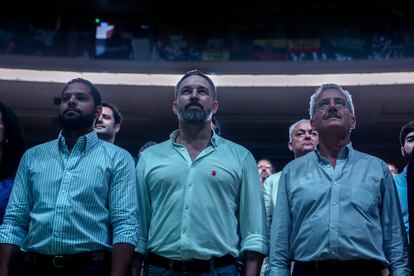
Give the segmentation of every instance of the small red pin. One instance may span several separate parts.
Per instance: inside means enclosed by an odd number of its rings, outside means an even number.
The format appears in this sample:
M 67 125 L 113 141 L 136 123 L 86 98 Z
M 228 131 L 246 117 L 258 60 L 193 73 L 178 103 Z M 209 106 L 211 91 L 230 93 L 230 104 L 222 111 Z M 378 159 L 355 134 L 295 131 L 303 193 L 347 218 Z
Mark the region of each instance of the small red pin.
M 216 171 L 214 169 L 212 172 L 212 176 L 216 176 Z

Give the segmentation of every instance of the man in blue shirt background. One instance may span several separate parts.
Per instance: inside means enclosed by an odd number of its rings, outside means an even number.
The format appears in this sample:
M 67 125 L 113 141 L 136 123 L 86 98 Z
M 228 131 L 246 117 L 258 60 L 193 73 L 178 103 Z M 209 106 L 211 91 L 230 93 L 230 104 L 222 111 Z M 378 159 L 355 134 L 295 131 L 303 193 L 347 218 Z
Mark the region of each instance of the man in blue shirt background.
M 409 230 L 408 205 L 407 192 L 407 166 L 405 166 L 402 172 L 394 177 L 400 201 L 401 208 L 405 227 L 408 236 Z M 413 149 L 414 143 L 414 121 L 410 121 L 403 126 L 400 132 L 400 136 L 399 138 L 401 146 L 401 151 L 402 155 L 407 162 Z

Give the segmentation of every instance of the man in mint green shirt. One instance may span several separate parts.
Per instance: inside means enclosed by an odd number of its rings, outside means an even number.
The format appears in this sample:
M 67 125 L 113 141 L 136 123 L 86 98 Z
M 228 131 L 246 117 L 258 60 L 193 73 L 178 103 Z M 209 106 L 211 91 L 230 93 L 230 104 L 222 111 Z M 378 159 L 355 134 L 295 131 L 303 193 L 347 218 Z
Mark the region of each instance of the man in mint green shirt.
M 196 69 L 185 74 L 177 84 L 173 109 L 179 120 L 179 129 L 172 133 L 169 140 L 151 147 L 143 152 L 137 166 L 137 173 L 140 208 L 140 221 L 142 228 L 140 233 L 136 250 L 139 254 L 136 260 L 136 271 L 139 271 L 142 258 L 145 254 L 145 272 L 150 275 L 162 273 L 193 273 L 197 274 L 216 273 L 220 275 L 237 275 L 235 259 L 241 253 L 247 258 L 246 271 L 247 275 L 258 275 L 263 258 L 268 253 L 268 243 L 266 235 L 265 210 L 255 161 L 250 152 L 241 146 L 220 137 L 211 130 L 211 116 L 219 109 L 215 85 L 210 78 Z
M 269 275 L 290 275 L 290 264 L 294 261 L 293 275 L 307 276 L 338 275 L 380 275 L 388 268 L 392 275 L 410 275 L 408 245 L 395 186 L 390 172 L 385 162 L 373 156 L 354 150 L 350 141 L 351 130 L 355 128 L 356 122 L 355 112 L 351 96 L 348 91 L 335 84 L 326 84 L 317 89 L 310 102 L 311 126 L 319 133 L 319 143 L 316 150 L 292 161 L 284 168 L 280 178 L 275 209 L 270 233 L 271 245 L 269 263 Z

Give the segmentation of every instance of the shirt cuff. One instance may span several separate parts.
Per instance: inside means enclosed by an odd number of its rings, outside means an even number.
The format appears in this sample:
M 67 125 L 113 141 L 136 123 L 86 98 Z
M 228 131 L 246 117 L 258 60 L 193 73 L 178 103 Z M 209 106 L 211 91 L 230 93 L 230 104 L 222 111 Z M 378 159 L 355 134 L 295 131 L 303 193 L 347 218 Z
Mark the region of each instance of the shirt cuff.
M 243 253 L 246 251 L 251 251 L 260 253 L 266 256 L 267 256 L 269 252 L 268 240 L 265 235 L 256 234 L 252 234 L 247 236 L 244 240 L 241 245 L 241 253 Z
M 113 240 L 113 244 L 120 243 L 127 243 L 132 245 L 135 247 L 137 243 L 137 237 L 138 227 L 135 227 L 131 226 L 131 227 L 120 229 L 114 229 Z
M 135 250 L 137 252 L 143 254 L 141 255 L 145 255 L 147 250 L 146 251 L 147 244 L 147 240 L 143 238 L 138 238 L 138 242 L 136 247 Z
M 266 276 L 291 276 L 290 271 L 289 269 L 285 269 L 274 268 L 266 270 L 265 275 Z
M 24 231 L 20 228 L 18 227 L 5 224 L 4 224 L 0 226 L 0 243 L 5 244 L 10 244 L 15 245 L 19 247 L 21 247 L 22 243 L 26 236 L 26 231 Z

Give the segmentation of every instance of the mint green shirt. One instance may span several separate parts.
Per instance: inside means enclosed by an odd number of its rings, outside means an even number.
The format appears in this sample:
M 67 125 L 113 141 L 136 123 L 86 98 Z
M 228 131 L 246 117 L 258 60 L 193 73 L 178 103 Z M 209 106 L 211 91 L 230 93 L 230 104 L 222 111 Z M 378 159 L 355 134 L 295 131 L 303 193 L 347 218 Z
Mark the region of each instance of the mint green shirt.
M 135 246 L 137 242 L 138 224 L 136 189 L 136 178 L 132 156 L 122 148 L 98 139 L 97 134 L 93 131 L 86 135 L 79 137 L 71 152 L 67 148 L 64 137 L 60 134 L 58 139 L 33 147 L 26 152 L 21 160 L 4 219 L 4 223 L 0 227 L 0 243 L 12 244 L 20 246 L 22 250 L 51 255 L 61 255 L 100 250 L 111 250 L 113 243 L 128 243 Z
M 376 260 L 391 268 L 392 275 L 410 275 L 407 237 L 405 233 L 398 197 L 392 176 L 385 162 L 377 158 L 355 150 L 349 144 L 341 150 L 335 168 L 316 150 L 289 163 L 284 169 L 280 178 L 276 205 L 271 228 L 271 244 L 269 266 L 270 275 L 290 275 L 290 261 L 357 260 Z
M 247 250 L 261 253 L 266 255 L 268 251 L 268 241 L 266 234 L 265 209 L 255 160 L 249 151 L 241 146 L 213 134 L 211 141 L 211 145 L 204 149 L 193 162 L 185 147 L 174 142 L 179 130 L 170 134 L 170 139 L 164 142 L 153 146 L 144 151 L 137 166 L 138 194 L 140 209 L 140 221 L 142 228 L 138 240 L 137 251 L 144 254 L 149 251 L 162 256 L 176 260 L 203 259 L 229 254 L 236 256 Z

